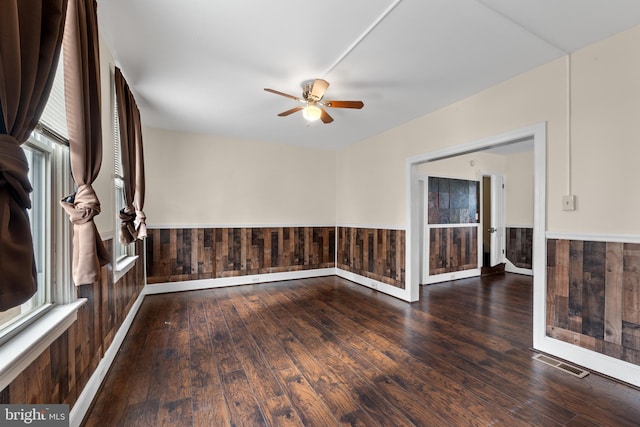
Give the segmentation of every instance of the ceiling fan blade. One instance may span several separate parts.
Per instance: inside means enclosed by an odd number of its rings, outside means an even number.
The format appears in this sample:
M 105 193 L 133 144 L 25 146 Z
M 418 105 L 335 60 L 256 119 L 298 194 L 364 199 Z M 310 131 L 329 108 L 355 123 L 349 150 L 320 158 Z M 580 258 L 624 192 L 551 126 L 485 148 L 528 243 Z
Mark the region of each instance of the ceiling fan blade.
M 303 109 L 303 107 L 299 106 L 291 109 L 278 114 L 278 116 L 283 117 L 287 116 Z
M 338 101 L 332 100 L 334 101 L 326 101 L 322 103 L 325 106 L 331 108 L 344 108 L 359 109 L 363 108 L 364 104 L 362 101 Z
M 313 83 L 313 84 L 310 95 L 316 99 L 319 100 L 323 97 L 329 85 L 330 84 L 326 81 L 322 79 L 316 79 Z
M 301 102 L 305 102 L 303 100 L 297 97 L 278 91 L 268 88 L 264 88 L 265 91 L 269 92 L 282 96 L 296 100 Z
M 323 123 L 327 124 L 333 122 L 334 119 L 323 109 L 321 109 L 321 114 L 320 119 L 321 119 Z

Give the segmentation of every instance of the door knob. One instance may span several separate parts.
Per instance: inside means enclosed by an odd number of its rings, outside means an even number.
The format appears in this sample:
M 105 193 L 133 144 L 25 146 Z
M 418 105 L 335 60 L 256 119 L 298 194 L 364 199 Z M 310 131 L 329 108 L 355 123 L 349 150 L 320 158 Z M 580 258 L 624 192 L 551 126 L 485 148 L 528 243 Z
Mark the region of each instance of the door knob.
M 494 233 L 498 230 L 496 228 L 492 227 L 488 229 L 488 232 L 493 233 Z

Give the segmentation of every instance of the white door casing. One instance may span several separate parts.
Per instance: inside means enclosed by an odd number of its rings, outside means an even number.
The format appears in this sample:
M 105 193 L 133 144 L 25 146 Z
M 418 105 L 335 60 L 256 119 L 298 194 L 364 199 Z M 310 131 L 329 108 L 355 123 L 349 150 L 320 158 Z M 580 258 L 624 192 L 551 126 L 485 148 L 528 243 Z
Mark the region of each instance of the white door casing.
M 495 266 L 504 262 L 505 258 L 505 236 L 504 213 L 504 177 L 500 175 L 490 174 L 490 194 L 491 218 L 489 226 L 490 238 L 490 266 Z

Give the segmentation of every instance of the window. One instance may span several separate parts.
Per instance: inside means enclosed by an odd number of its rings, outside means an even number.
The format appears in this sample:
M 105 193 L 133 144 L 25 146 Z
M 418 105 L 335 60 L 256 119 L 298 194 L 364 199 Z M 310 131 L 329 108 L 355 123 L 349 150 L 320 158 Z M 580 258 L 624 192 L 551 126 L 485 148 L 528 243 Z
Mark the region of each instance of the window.
M 120 126 L 118 112 L 118 108 L 114 83 L 113 88 L 113 120 L 114 142 L 114 170 L 115 198 L 116 216 L 118 225 L 115 230 L 119 230 L 120 225 L 119 212 L 126 207 L 124 185 L 120 140 Z M 115 238 L 115 248 L 114 253 L 116 270 L 122 270 L 122 263 L 126 262 L 127 258 L 135 256 L 135 247 L 134 243 L 126 245 L 121 243 L 119 239 L 118 231 Z
M 70 291 L 56 288 L 72 288 L 69 271 L 61 257 L 65 252 L 51 249 L 57 245 L 64 247 L 70 245 L 70 228 L 64 221 L 63 212 L 52 212 L 57 206 L 51 194 L 56 194 L 56 198 L 62 198 L 68 191 L 69 180 L 68 148 L 49 137 L 43 132 L 35 131 L 23 147 L 29 166 L 29 179 L 34 190 L 31 194 L 32 208 L 28 211 L 32 234 L 37 273 L 37 291 L 33 297 L 21 305 L 0 313 L 0 344 L 13 336 L 41 314 L 48 310 L 56 302 L 66 303 L 71 301 L 73 297 Z
M 48 254 L 47 250 L 49 238 L 46 219 L 49 215 L 49 206 L 47 198 L 46 183 L 47 170 L 49 165 L 49 151 L 45 147 L 34 143 L 33 139 L 24 144 L 23 148 L 29 165 L 29 179 L 34 190 L 31 194 L 32 208 L 28 211 L 33 241 L 37 272 L 37 290 L 34 296 L 21 305 L 0 313 L 0 336 L 6 339 L 13 335 L 20 330 L 24 322 L 39 310 L 45 310 L 49 299 L 49 287 L 45 276 L 47 272 L 46 265 Z
M 71 280 L 68 263 L 71 243 L 70 227 L 64 213 L 59 207 L 57 201 L 71 192 L 68 141 L 64 100 L 64 83 L 62 60 L 60 60 L 50 97 L 38 127 L 22 146 L 29 165 L 29 179 L 33 188 L 31 195 L 32 208 L 28 212 L 31 228 L 37 273 L 37 291 L 27 302 L 0 313 L 0 343 L 4 343 L 23 329 L 52 307 L 54 303 L 68 303 L 75 300 L 75 294 Z

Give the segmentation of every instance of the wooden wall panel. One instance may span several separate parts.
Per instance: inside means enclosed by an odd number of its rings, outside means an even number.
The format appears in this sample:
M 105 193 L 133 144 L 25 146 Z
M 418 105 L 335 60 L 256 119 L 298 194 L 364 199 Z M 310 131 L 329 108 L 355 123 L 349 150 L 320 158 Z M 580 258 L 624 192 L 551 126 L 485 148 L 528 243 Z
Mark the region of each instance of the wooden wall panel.
M 224 277 L 257 274 L 263 274 L 334 267 L 335 263 L 333 255 L 335 248 L 335 227 L 265 227 L 263 228 L 224 228 L 216 229 L 214 233 L 214 277 Z
M 632 363 L 640 365 L 640 244 L 548 239 L 547 244 L 547 335 L 595 351 Z
M 110 268 L 107 269 L 107 274 L 103 275 L 101 295 L 102 295 L 102 308 L 101 312 L 102 320 L 102 330 L 103 344 L 105 351 L 111 344 L 116 334 L 125 318 L 144 286 L 144 270 L 142 267 L 144 264 L 144 242 L 137 240 L 135 252 L 140 258 L 134 267 L 113 286 L 113 275 Z
M 7 387 L 0 392 L 0 403 L 68 404 L 72 407 L 110 345 L 117 330 L 121 325 L 144 286 L 143 244 L 139 241 L 136 245 L 136 251 L 141 257 L 119 282 L 113 285 L 112 265 L 102 266 L 99 279 L 94 284 L 77 287 L 78 297 L 88 299 L 78 312 L 78 317 L 71 327 L 59 337 Z M 109 239 L 104 242 L 110 256 L 112 255 L 113 240 Z
M 517 267 L 527 269 L 532 269 L 533 243 L 533 228 L 523 227 L 506 227 L 506 258 Z
M 337 267 L 347 271 L 403 289 L 405 288 L 405 230 L 376 229 L 366 228 L 338 227 L 338 242 Z
M 150 229 L 147 244 L 147 280 L 150 284 L 167 282 L 261 274 L 335 267 L 335 227 L 257 227 L 251 228 L 182 229 Z
M 428 215 L 427 220 L 429 224 L 458 224 L 475 223 L 479 222 L 479 191 L 480 187 L 478 181 L 435 177 L 428 177 Z
M 429 238 L 429 271 L 430 275 L 435 275 L 478 268 L 478 238 L 477 227 L 447 227 L 443 228 L 434 228 L 430 229 Z
M 214 277 L 213 253 L 214 249 L 213 236 L 214 230 L 209 228 L 188 228 L 186 229 L 148 229 L 148 235 L 146 244 L 147 254 L 147 271 L 152 280 L 148 283 L 205 279 Z

